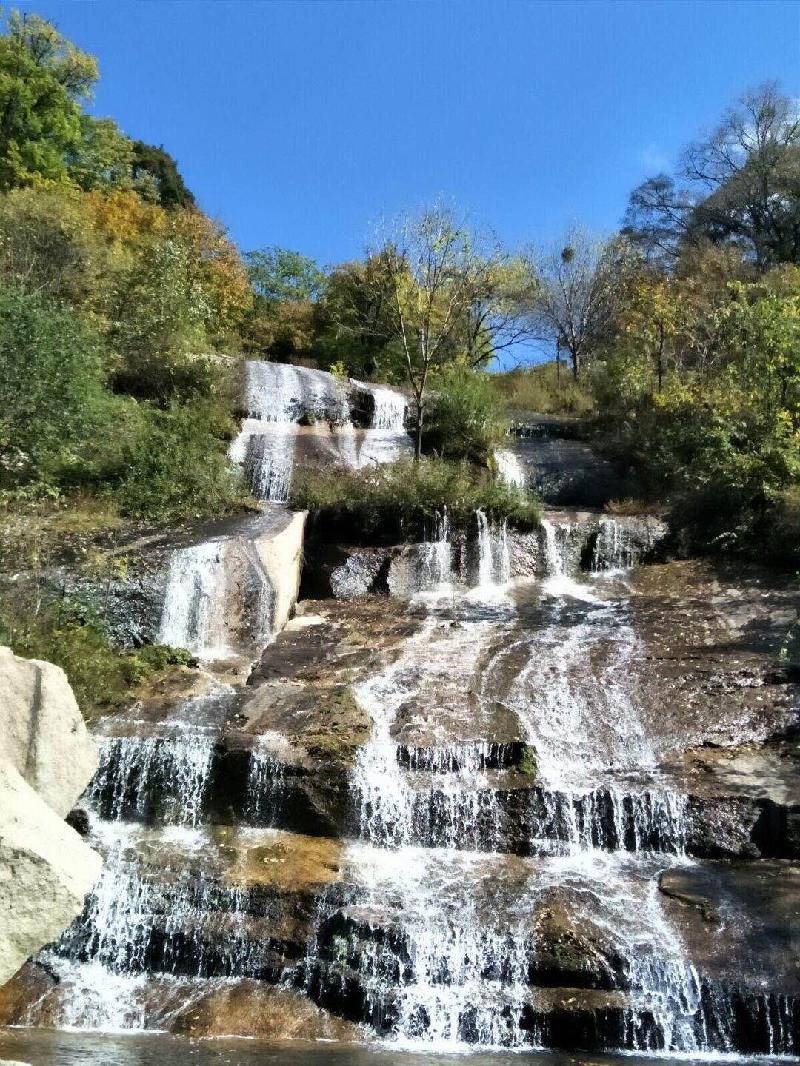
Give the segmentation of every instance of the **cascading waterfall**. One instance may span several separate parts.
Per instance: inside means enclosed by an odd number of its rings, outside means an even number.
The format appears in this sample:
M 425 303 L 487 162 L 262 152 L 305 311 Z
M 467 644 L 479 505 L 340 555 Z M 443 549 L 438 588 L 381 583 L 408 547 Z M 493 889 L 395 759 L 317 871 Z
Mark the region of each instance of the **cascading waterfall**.
M 508 449 L 499 449 L 493 452 L 499 478 L 507 484 L 523 491 L 527 485 L 527 479 L 524 468 L 517 455 Z
M 227 547 L 223 541 L 210 541 L 175 551 L 171 557 L 165 597 L 158 637 L 160 643 L 195 651 L 216 649 L 224 647 L 225 552 Z
M 481 510 L 476 510 L 476 517 L 478 528 L 478 587 L 484 590 L 493 586 L 507 584 L 510 577 L 510 559 L 507 535 L 507 525 L 504 519 L 497 534 L 491 530 L 485 513 Z
M 335 462 L 354 469 L 395 461 L 411 447 L 405 428 L 407 402 L 402 393 L 385 387 L 353 382 L 352 386 L 371 395 L 373 404 L 371 428 L 357 430 L 351 418 L 350 387 L 329 373 L 285 364 L 249 361 L 245 365 L 243 404 L 246 415 L 239 434 L 230 449 L 230 458 L 242 467 L 251 490 L 258 499 L 281 503 L 288 499 L 295 467 L 311 454 L 315 461 Z
M 613 571 L 638 563 L 639 552 L 615 518 L 601 517 L 591 567 L 596 573 L 578 582 L 576 540 L 566 514 L 554 514 L 543 523 L 539 552 L 541 580 L 524 595 L 510 580 L 508 533 L 477 511 L 475 540 L 455 542 L 444 510 L 423 545 L 413 546 L 412 614 L 421 624 L 384 665 L 352 690 L 372 725 L 352 769 L 348 834 L 337 864 L 344 878 L 321 893 L 305 959 L 274 950 L 267 876 L 243 887 L 230 864 L 236 841 L 246 836 L 261 875 L 283 860 L 262 849 L 266 830 L 212 822 L 234 816 L 257 828 L 278 824 L 306 771 L 278 732 L 247 737 L 237 770 L 239 811 L 215 792 L 231 768 L 219 755 L 219 732 L 235 710 L 235 690 L 219 685 L 209 695 L 182 702 L 167 719 L 129 723 L 135 734 L 102 737 L 100 769 L 86 797 L 92 840 L 106 856 L 105 871 L 82 916 L 43 959 L 60 980 L 60 1025 L 134 1029 L 148 1025 L 146 980 L 185 981 L 176 997 L 186 1004 L 192 981 L 249 979 L 303 986 L 318 1003 L 366 1020 L 397 1045 L 445 1051 L 558 1044 L 552 1026 L 559 999 L 604 990 L 617 997 L 605 1012 L 588 1038 L 616 1049 L 691 1053 L 735 1049 L 736 1012 L 746 1007 L 697 973 L 663 907 L 658 878 L 666 869 L 688 868 L 686 798 L 658 776 L 658 755 L 641 714 L 636 682 L 642 657 L 631 601 Z M 297 420 L 304 412 L 339 424 L 337 452 L 355 466 L 405 445 L 405 399 L 393 390 L 361 385 L 374 395 L 372 429 L 354 431 L 339 383 L 327 375 L 269 364 L 248 364 L 244 405 L 250 417 L 234 450 L 262 499 L 286 497 L 296 454 Z M 230 616 L 240 612 L 246 554 L 218 539 L 173 553 L 160 638 L 210 657 L 238 642 Z M 554 915 L 567 917 L 566 935 L 591 936 L 588 971 L 571 974 L 575 987 L 555 988 L 544 928 Z M 770 1052 L 792 1051 L 796 1039 L 792 997 L 752 992 L 746 1006 L 767 1032 Z M 520 482 L 508 462 L 506 480 Z M 583 1025 L 579 1009 L 567 1024 Z
M 464 1044 L 515 1047 L 547 1040 L 547 1022 L 533 1010 L 529 975 L 538 965 L 524 919 L 548 891 L 568 890 L 593 900 L 591 915 L 625 943 L 626 975 L 633 1003 L 625 1012 L 623 1044 L 632 1050 L 703 1050 L 702 987 L 677 934 L 661 911 L 658 871 L 685 862 L 685 798 L 658 783 L 653 750 L 637 711 L 631 664 L 641 654 L 626 606 L 574 588 L 569 577 L 569 532 L 547 522 L 544 533 L 549 619 L 546 626 L 513 640 L 513 611 L 501 617 L 462 615 L 469 593 L 448 613 L 439 600 L 399 660 L 355 691 L 358 701 L 370 712 L 374 734 L 360 753 L 354 773 L 361 839 L 350 856 L 364 871 L 367 912 L 393 914 L 393 935 L 355 946 L 363 931 L 342 952 L 359 969 L 373 1016 L 401 1041 L 453 1050 Z M 530 815 L 530 833 L 543 837 L 513 904 L 496 910 L 483 898 L 484 880 L 471 881 L 465 871 L 493 862 L 504 820 L 493 789 L 485 786 L 480 744 L 473 759 L 441 747 L 438 755 L 404 756 L 394 735 L 399 712 L 412 699 L 425 701 L 427 686 L 440 693 L 443 679 L 479 660 L 492 645 L 499 648 L 480 681 L 483 694 L 495 689 L 491 669 L 504 655 L 524 653 L 525 664 L 505 698 L 518 717 L 537 762 L 536 810 Z M 492 589 L 498 576 L 486 517 L 478 514 L 479 588 Z M 323 986 L 325 969 L 337 964 L 322 959 L 311 968 Z M 428 550 L 433 571 L 434 545 L 446 543 L 443 523 Z M 433 862 L 437 871 L 455 871 L 445 885 L 431 872 Z M 421 767 L 436 783 L 418 781 Z M 553 852 L 552 841 L 560 840 L 567 850 Z M 585 668 L 588 663 L 600 671 L 599 680 Z M 650 776 L 645 789 L 635 783 Z

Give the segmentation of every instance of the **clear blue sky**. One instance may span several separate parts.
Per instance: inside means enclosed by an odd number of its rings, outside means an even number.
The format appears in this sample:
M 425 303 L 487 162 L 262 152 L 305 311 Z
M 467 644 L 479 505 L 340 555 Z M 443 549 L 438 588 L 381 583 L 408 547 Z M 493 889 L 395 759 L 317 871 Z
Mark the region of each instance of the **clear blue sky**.
M 601 231 L 617 226 L 631 186 L 669 163 L 683 145 L 746 87 L 772 76 L 800 96 L 800 3 L 764 0 L 572 2 L 380 0 L 341 2 L 106 0 L 17 4 L 54 20 L 63 32 L 100 58 L 101 76 L 93 111 L 112 116 L 129 135 L 165 146 L 175 157 L 205 211 L 223 220 L 243 250 L 278 243 L 332 263 L 360 254 L 373 220 L 441 195 L 457 200 L 511 243 L 551 237 L 574 217 Z

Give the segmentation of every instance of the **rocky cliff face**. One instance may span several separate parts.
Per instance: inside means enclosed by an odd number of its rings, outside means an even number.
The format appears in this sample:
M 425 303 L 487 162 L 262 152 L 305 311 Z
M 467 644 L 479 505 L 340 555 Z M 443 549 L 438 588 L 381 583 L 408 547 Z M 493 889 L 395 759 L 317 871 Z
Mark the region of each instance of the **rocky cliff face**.
M 78 707 L 63 671 L 51 664 L 19 658 L 7 648 L 0 648 L 0 984 L 9 979 L 32 953 L 56 937 L 82 909 L 85 897 L 100 876 L 101 860 L 63 820 L 98 767 L 97 751 L 85 728 Z

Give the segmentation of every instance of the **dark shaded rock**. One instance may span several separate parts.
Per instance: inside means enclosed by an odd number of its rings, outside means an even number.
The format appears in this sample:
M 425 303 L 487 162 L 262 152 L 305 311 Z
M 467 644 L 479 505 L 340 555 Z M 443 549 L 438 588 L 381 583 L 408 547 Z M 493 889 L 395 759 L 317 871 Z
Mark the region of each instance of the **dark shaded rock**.
M 89 835 L 91 826 L 88 813 L 84 808 L 75 807 L 67 815 L 65 820 L 80 836 L 85 837 Z

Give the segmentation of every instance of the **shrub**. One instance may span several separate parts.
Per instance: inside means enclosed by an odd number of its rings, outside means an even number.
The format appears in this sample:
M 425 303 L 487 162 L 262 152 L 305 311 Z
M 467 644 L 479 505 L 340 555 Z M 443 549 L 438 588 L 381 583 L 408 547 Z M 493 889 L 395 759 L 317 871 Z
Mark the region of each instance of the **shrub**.
M 64 669 L 84 717 L 90 719 L 101 713 L 112 710 L 135 696 L 137 687 L 166 673 L 175 666 L 191 664 L 191 659 L 183 650 L 158 646 L 131 651 L 118 650 L 110 642 L 101 623 L 92 611 L 79 601 L 68 598 L 53 602 L 43 602 L 30 587 L 6 592 L 0 600 L 0 643 L 7 645 L 18 655 L 50 661 Z
M 452 366 L 441 371 L 432 382 L 430 399 L 427 406 L 423 437 L 423 449 L 449 459 L 466 459 L 479 463 L 487 462 L 494 448 L 505 436 L 506 428 L 500 418 L 497 394 L 487 374 L 459 366 Z
M 86 443 L 96 441 L 106 430 L 105 358 L 97 335 L 75 312 L 50 305 L 42 298 L 8 286 L 0 288 L 0 483 L 6 487 L 31 481 L 56 482 L 65 470 L 80 465 Z
M 124 476 L 112 489 L 121 511 L 125 516 L 160 520 L 177 519 L 199 515 L 211 516 L 224 514 L 241 505 L 245 496 L 240 479 L 227 460 L 227 444 L 236 430 L 228 405 L 222 399 L 210 399 L 182 405 L 174 404 L 165 410 L 141 404 L 146 416 L 137 438 L 131 442 L 126 459 Z
M 553 360 L 538 365 L 490 375 L 491 381 L 498 396 L 500 409 L 509 417 L 518 417 L 534 414 L 560 414 L 578 416 L 591 413 L 594 407 L 594 401 L 590 391 L 584 382 L 574 380 L 567 366 L 562 363 L 560 370 Z
M 424 459 L 418 463 L 410 461 L 379 467 L 370 471 L 349 471 L 339 470 L 308 472 L 296 480 L 290 501 L 292 507 L 309 511 L 311 523 L 327 535 L 354 536 L 379 539 L 421 539 L 436 517 L 446 507 L 453 526 L 466 527 L 477 509 L 482 509 L 492 521 L 507 519 L 512 526 L 523 529 L 533 529 L 539 522 L 538 505 L 518 490 L 494 479 L 487 472 L 465 462 Z

